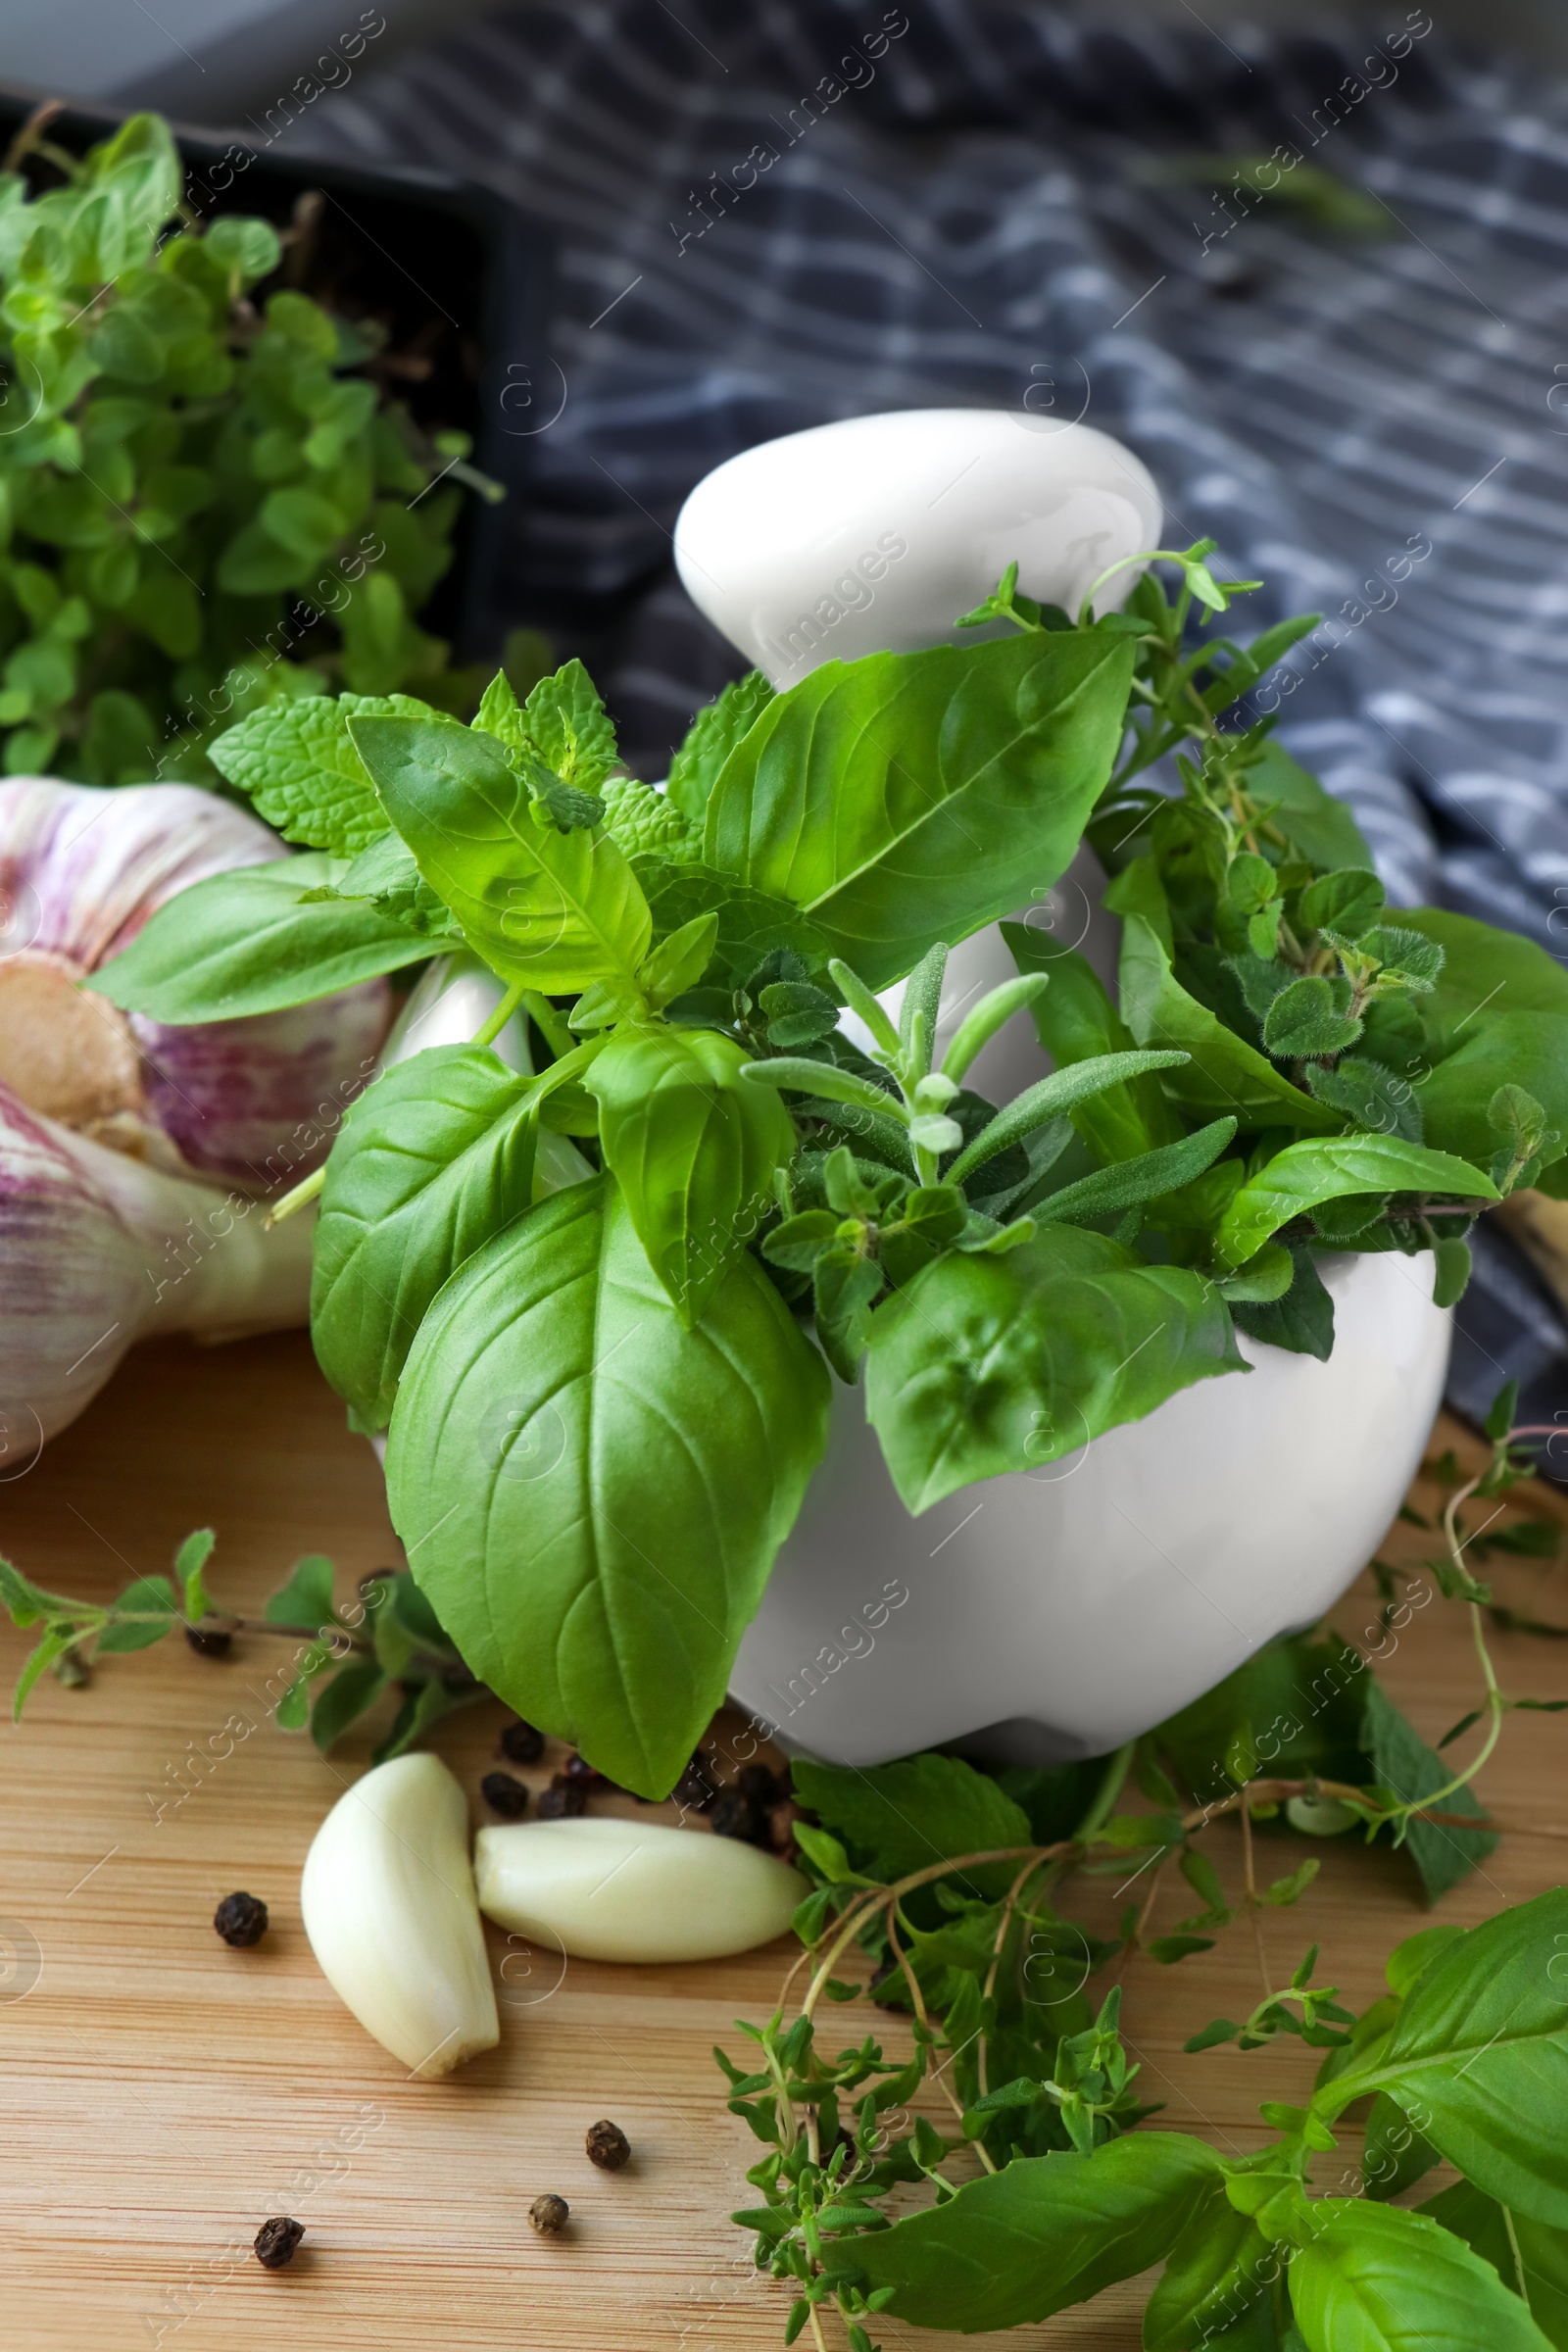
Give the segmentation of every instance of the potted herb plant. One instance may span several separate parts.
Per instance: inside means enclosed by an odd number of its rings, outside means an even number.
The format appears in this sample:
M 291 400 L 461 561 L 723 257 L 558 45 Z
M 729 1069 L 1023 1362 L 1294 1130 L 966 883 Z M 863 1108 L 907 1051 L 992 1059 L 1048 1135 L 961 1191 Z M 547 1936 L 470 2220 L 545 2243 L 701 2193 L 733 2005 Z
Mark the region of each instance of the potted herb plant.
M 442 708 L 471 711 L 487 673 L 450 666 L 448 637 L 471 642 L 496 548 L 487 526 L 474 533 L 466 485 L 488 515 L 503 486 L 467 464 L 480 423 L 475 353 L 497 269 L 456 192 L 261 157 L 193 135 L 180 148 L 159 117 L 137 115 L 93 145 L 104 120 L 46 105 L 18 124 L 0 172 L 0 760 L 8 774 L 45 772 L 91 783 L 219 781 L 205 755 L 212 738 L 260 702 L 349 687 L 364 694 L 414 686 Z M 424 222 L 453 313 L 433 303 L 386 246 L 410 251 L 410 222 Z M 519 449 L 491 419 L 481 458 L 514 473 Z
M 1373 1431 L 1351 1484 L 1431 1406 L 1444 1308 L 1463 1288 L 1472 1217 L 1522 1184 L 1568 1182 L 1568 978 L 1534 946 L 1441 910 L 1390 912 L 1349 816 L 1255 726 L 1216 724 L 1311 621 L 1289 622 L 1249 646 L 1200 630 L 1240 593 L 1213 578 L 1206 545 L 1119 564 L 1135 582 L 1121 611 L 1049 608 L 1004 575 L 961 641 L 823 663 L 781 693 L 754 673 L 699 714 L 662 792 L 618 772 L 612 728 L 583 668 L 570 662 L 519 702 L 500 676 L 470 725 L 404 697 L 262 708 L 212 747 L 221 773 L 306 853 L 289 864 L 218 876 L 172 900 L 91 985 L 163 1023 L 245 1017 L 452 951 L 478 957 L 494 1004 L 466 1040 L 412 1051 L 355 1104 L 323 1171 L 312 1324 L 319 1362 L 367 1432 L 387 1428 L 390 1506 L 418 1583 L 470 1667 L 533 1722 L 569 1737 L 613 1780 L 651 1796 L 670 1788 L 715 1705 L 827 1447 L 836 1382 L 868 1419 L 892 1487 L 820 1640 L 901 1571 L 951 1497 L 984 1527 L 993 1482 L 1031 1477 L 1210 1394 L 1217 1405 L 1267 1379 L 1242 1352 L 1323 1373 L 1340 1303 L 1359 1355 L 1389 1343 L 1389 1301 L 1411 1298 L 1410 1398 Z M 1018 968 L 936 1049 L 947 954 L 1061 875 L 1085 840 L 1100 856 L 1123 929 L 1118 1005 L 1075 951 L 1042 959 L 1035 933 L 1004 928 Z M 1219 1468 L 1208 1509 L 1223 1522 L 1300 1438 L 1302 1508 L 1348 1474 L 1314 1455 L 1287 1383 L 1262 1470 Z M 966 1084 L 981 1049 L 1009 1022 L 1034 1023 L 1056 1067 L 1000 1105 Z M 1275 1587 L 1269 1632 L 1314 1613 L 1324 1595 Z M 567 1139 L 586 1173 L 564 1184 L 543 1138 Z M 1094 1547 L 1061 1563 L 1094 1609 Z M 1163 1716 L 1193 1689 L 1191 1658 L 1146 1717 Z M 1139 780 L 1174 755 L 1177 793 Z M 1159 1643 L 1135 1618 L 1118 1639 Z

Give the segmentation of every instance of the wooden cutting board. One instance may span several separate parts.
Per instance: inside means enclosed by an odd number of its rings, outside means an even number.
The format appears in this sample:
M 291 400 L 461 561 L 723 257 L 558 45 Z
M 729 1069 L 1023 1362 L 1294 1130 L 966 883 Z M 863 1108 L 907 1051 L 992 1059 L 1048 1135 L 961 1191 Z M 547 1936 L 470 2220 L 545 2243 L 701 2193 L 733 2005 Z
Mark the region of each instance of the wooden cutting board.
M 179 1642 L 105 1663 L 79 1691 L 44 1678 L 20 1728 L 4 1727 L 0 1980 L 0 2139 L 7 2340 L 33 2352 L 337 2352 L 340 2346 L 476 2352 L 746 2352 L 779 2343 L 788 2297 L 751 2268 L 747 2240 L 727 2224 L 756 2145 L 725 2110 L 710 2045 L 771 2009 L 789 1947 L 706 1966 L 628 1969 L 530 1956 L 493 1933 L 504 2019 L 502 2047 L 443 2083 L 413 2082 L 356 2025 L 318 1975 L 300 1927 L 297 1880 L 316 1824 L 368 1758 L 363 1739 L 324 1759 L 271 1724 L 263 1684 L 276 1657 L 260 1637 L 210 1662 Z M 168 1569 L 178 1539 L 203 1523 L 220 1531 L 212 1581 L 228 1603 L 253 1612 L 301 1553 L 329 1552 L 344 1595 L 368 1570 L 397 1558 L 375 1464 L 295 1335 L 208 1352 L 176 1341 L 135 1351 L 105 1395 L 24 1476 L 0 1485 L 0 1548 L 48 1588 L 106 1600 L 133 1575 Z M 1166 1970 L 1139 1957 L 1126 1974 L 1124 2023 L 1166 2118 L 1237 2149 L 1259 2144 L 1258 2100 L 1301 2096 L 1312 2065 L 1307 2052 L 1181 2054 L 1182 2040 L 1215 2014 L 1245 2015 L 1258 1996 L 1251 1937 L 1238 1927 L 1208 1955 Z M 1408 1867 L 1344 1839 L 1322 1845 L 1322 1877 L 1297 1911 L 1269 1915 L 1265 1936 L 1276 1982 L 1319 1939 L 1329 1976 L 1359 2006 L 1378 1990 L 1383 1954 L 1426 1919 Z M 1442 1914 L 1470 1923 L 1565 1876 L 1560 1726 L 1539 1713 L 1513 1718 L 1484 1791 L 1509 1832 L 1493 1861 L 1445 1901 Z M 1462 1612 L 1435 1598 L 1414 1616 L 1382 1670 L 1392 1692 L 1434 1740 L 1474 1702 L 1477 1675 Z M 1145 2288 L 1132 2283 L 1009 2344 L 1135 2347 Z M 1506 1690 L 1568 1697 L 1568 1646 L 1504 1636 L 1494 1646 Z M 441 1746 L 470 1792 L 494 1762 L 502 1710 L 487 1703 L 444 1727 Z M 266 1897 L 274 1924 L 259 1948 L 229 1951 L 209 1924 L 217 1900 L 239 1887 Z M 290 2271 L 266 2275 L 248 2250 L 259 2222 L 280 2212 L 305 2221 L 309 2235 Z M 635 2161 L 613 2177 L 587 2164 L 585 2127 L 608 2115 L 628 2132 Z M 561 2242 L 536 2237 L 526 2209 L 546 2189 L 569 2200 L 573 2226 Z M 962 2340 L 885 2323 L 884 2343 L 946 2352 Z M 1532 1600 L 1568 1621 L 1552 1572 L 1530 1571 Z M 1239 1854 L 1230 1824 L 1209 1834 L 1221 1875 L 1234 1884 Z M 1358 1592 L 1335 1616 L 1353 1639 L 1374 1615 Z M 1193 1906 L 1180 1886 L 1162 1893 L 1155 1931 Z M 25 1642 L 7 1626 L 0 1660 L 9 1687 Z M 1411 1557 L 1432 1540 L 1402 1528 L 1389 1556 Z

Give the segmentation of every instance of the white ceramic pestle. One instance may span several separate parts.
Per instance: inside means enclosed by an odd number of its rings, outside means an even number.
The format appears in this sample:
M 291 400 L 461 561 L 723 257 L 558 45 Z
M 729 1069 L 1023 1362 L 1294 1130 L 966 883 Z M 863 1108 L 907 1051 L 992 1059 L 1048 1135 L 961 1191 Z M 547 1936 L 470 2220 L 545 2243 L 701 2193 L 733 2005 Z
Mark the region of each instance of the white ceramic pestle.
M 1161 503 L 1151 474 L 1135 455 L 1102 431 L 1011 411 L 933 408 L 850 418 L 760 444 L 717 466 L 691 492 L 676 521 L 675 556 L 682 582 L 701 611 L 781 690 L 830 659 L 852 660 L 875 651 L 914 651 L 954 638 L 956 617 L 980 604 L 1015 559 L 1023 591 L 1073 612 L 1102 571 L 1121 560 L 1160 544 Z M 1130 565 L 1107 584 L 1096 610 L 1118 610 L 1139 573 Z

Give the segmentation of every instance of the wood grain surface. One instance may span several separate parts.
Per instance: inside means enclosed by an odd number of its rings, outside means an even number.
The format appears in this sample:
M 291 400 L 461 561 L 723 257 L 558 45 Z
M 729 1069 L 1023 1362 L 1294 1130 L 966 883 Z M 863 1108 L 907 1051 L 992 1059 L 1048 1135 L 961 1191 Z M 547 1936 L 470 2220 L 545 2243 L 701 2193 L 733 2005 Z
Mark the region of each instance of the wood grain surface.
M 265 1684 L 278 1657 L 257 1637 L 209 1661 L 178 1641 L 105 1663 L 79 1691 L 45 1677 L 20 1729 L 6 1725 L 0 1856 L 0 2077 L 6 2340 L 31 2352 L 336 2352 L 339 2345 L 474 2352 L 749 2352 L 780 2341 L 786 2295 L 751 2269 L 747 2241 L 726 2223 L 756 2145 L 723 2106 L 710 2045 L 770 2010 L 790 1947 L 699 1967 L 625 1969 L 527 1954 L 492 1931 L 504 2027 L 501 2047 L 442 2083 L 413 2082 L 356 2025 L 318 1973 L 299 1923 L 298 1872 L 318 1821 L 367 1760 L 368 1740 L 353 1738 L 327 1761 L 271 1724 Z M 211 1578 L 228 1604 L 254 1610 L 303 1552 L 330 1553 L 344 1595 L 368 1570 L 398 1558 L 369 1447 L 351 1437 L 301 1334 L 204 1352 L 180 1341 L 135 1350 L 107 1392 L 26 1475 L 0 1486 L 0 1547 L 46 1587 L 106 1600 L 134 1574 L 168 1569 L 177 1540 L 202 1523 L 220 1531 Z M 1125 1971 L 1124 2025 L 1165 2118 L 1235 2149 L 1259 2144 L 1258 2100 L 1300 2097 L 1313 2060 L 1298 2048 L 1183 2056 L 1182 2040 L 1215 2014 L 1244 2015 L 1259 1995 L 1251 1936 L 1234 1928 L 1212 1953 L 1168 1970 L 1139 1957 Z M 1319 1939 L 1327 1978 L 1359 2006 L 1379 1989 L 1383 1955 L 1427 1918 L 1409 1865 L 1343 1839 L 1322 1844 L 1322 1877 L 1296 1911 L 1269 1915 L 1264 1935 L 1276 1982 Z M 1555 1717 L 1512 1718 L 1483 1792 L 1507 1831 L 1497 1854 L 1440 1907 L 1467 1923 L 1567 1876 L 1562 1732 Z M 1383 1679 L 1432 1740 L 1474 1703 L 1478 1679 L 1463 1613 L 1433 1596 L 1396 1640 Z M 1134 2347 L 1147 2284 L 1132 2282 L 1088 2309 L 1002 2339 L 1009 2345 Z M 1504 1689 L 1539 1697 L 1568 1695 L 1568 1646 L 1505 1635 L 1494 1645 Z M 494 1764 L 502 1711 L 488 1702 L 443 1727 L 437 1740 L 469 1791 Z M 255 1950 L 229 1951 L 209 1924 L 217 1900 L 239 1887 L 266 1898 L 273 1927 Z M 282 2212 L 308 2225 L 303 2251 L 286 2273 L 264 2274 L 248 2250 L 259 2222 Z M 626 2130 L 635 2158 L 618 2176 L 589 2166 L 583 2132 L 603 2115 Z M 1510 1595 L 1568 1620 L 1552 1570 L 1519 1568 Z M 526 2209 L 546 2189 L 571 2203 L 569 2234 L 541 2241 Z M 961 2340 L 884 2323 L 885 2344 L 946 2352 Z M 1351 1641 L 1374 1621 L 1361 1587 L 1333 1619 Z M 1210 1832 L 1215 1862 L 1234 1885 L 1239 1841 L 1229 1822 Z M 1193 1906 L 1181 1886 L 1162 1892 L 1154 1930 Z M 1387 1556 L 1411 1559 L 1433 1539 L 1401 1527 Z M 9 1686 L 26 1640 L 6 1628 L 1 1663 Z

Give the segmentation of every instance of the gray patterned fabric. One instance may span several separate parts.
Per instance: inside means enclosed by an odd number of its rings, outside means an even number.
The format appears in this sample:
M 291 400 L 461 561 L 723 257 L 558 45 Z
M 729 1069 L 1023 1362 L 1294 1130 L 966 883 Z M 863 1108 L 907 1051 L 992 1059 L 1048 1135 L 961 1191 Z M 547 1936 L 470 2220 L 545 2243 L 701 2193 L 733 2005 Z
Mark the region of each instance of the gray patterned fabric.
M 1087 419 L 1125 438 L 1152 468 L 1178 542 L 1212 535 L 1232 575 L 1265 578 L 1249 620 L 1313 608 L 1332 617 L 1295 655 L 1280 702 L 1282 740 L 1354 807 L 1396 900 L 1444 903 L 1522 930 L 1568 958 L 1568 701 L 1560 650 L 1568 591 L 1568 352 L 1555 327 L 1568 287 L 1568 91 L 1514 71 L 1460 62 L 1411 10 L 1382 41 L 1117 29 L 1011 0 L 753 0 L 742 23 L 709 0 L 563 0 L 481 21 L 317 111 L 307 128 L 318 151 L 481 178 L 548 226 L 558 243 L 559 296 L 549 353 L 520 353 L 542 419 L 565 391 L 559 417 L 534 437 L 535 502 L 517 530 L 514 610 L 591 661 L 641 772 L 656 775 L 693 709 L 740 665 L 688 604 L 669 567 L 669 527 L 692 483 L 727 455 L 769 436 L 878 408 L 976 402 Z M 1481 1252 L 1454 1393 L 1474 1412 L 1514 1364 L 1544 1391 L 1560 1379 L 1561 1325 L 1507 1244 Z M 1365 190 L 1387 234 L 1352 238 L 1315 226 L 1282 199 L 1304 188 L 1314 167 Z M 1281 199 L 1258 205 L 1217 165 L 1178 181 L 1195 156 L 1274 157 Z

